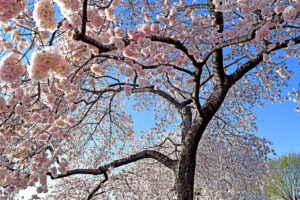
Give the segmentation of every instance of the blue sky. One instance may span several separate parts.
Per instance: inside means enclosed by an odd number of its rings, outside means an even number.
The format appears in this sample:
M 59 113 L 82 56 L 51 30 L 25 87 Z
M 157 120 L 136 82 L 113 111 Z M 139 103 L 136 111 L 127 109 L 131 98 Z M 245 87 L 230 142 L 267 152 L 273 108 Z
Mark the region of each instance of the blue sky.
M 256 133 L 257 136 L 266 138 L 273 143 L 273 148 L 278 155 L 285 154 L 289 152 L 300 152 L 300 113 L 296 112 L 297 103 L 288 100 L 281 103 L 277 103 L 271 104 L 271 102 L 266 102 L 265 107 L 258 107 L 253 111 L 257 114 L 258 133 Z M 294 89 L 299 90 L 300 75 L 299 64 L 296 58 L 291 56 L 288 60 L 287 65 L 289 70 L 293 70 L 295 73 L 290 80 L 291 88 L 282 88 L 283 96 Z
M 256 135 L 260 137 L 266 137 L 269 141 L 273 142 L 273 148 L 278 155 L 281 155 L 290 152 L 300 152 L 300 114 L 295 111 L 296 106 L 295 102 L 286 101 L 281 104 L 279 103 L 272 104 L 268 102 L 264 107 L 257 109 L 256 113 L 258 118 L 257 125 L 258 123 L 258 132 Z

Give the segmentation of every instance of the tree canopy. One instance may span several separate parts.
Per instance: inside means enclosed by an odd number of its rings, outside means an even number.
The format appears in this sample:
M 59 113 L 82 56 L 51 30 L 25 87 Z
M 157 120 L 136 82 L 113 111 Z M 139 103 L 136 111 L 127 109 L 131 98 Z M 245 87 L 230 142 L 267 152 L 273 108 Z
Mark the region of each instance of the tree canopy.
M 271 171 L 271 175 L 268 185 L 267 183 L 267 188 L 266 193 L 269 198 L 278 198 L 286 200 L 295 200 L 300 199 L 300 153 L 290 153 L 286 155 L 283 155 L 277 158 L 269 161 Z
M 203 173 L 205 168 L 200 165 L 196 171 L 197 159 L 203 152 L 208 159 L 210 150 L 201 149 L 201 141 L 208 141 L 218 146 L 221 155 L 223 146 L 228 153 L 230 148 L 243 149 L 240 154 L 235 150 L 235 166 L 242 166 L 245 161 L 240 157 L 245 155 L 252 161 L 265 159 L 270 150 L 267 141 L 248 133 L 256 129 L 255 117 L 251 109 L 255 106 L 261 106 L 267 101 L 281 101 L 289 97 L 297 101 L 299 110 L 299 91 L 293 91 L 290 96 L 282 93 L 281 87 L 289 87 L 288 79 L 295 73 L 285 63 L 292 55 L 299 60 L 300 27 L 299 0 L 218 0 L 196 1 L 108 0 L 0 0 L 1 50 L 0 75 L 1 82 L 0 111 L 0 182 L 2 197 L 7 198 L 31 186 L 36 187 L 38 193 L 52 193 L 59 199 L 87 199 L 108 198 L 111 191 L 115 190 L 116 196 L 126 195 L 126 189 L 130 191 L 130 185 L 120 190 L 114 185 L 121 173 L 126 184 L 126 169 L 145 159 L 150 159 L 163 167 L 173 178 L 173 190 L 177 200 L 194 199 L 195 173 Z M 141 130 L 135 126 L 133 113 L 152 111 L 154 120 L 144 121 L 153 125 L 150 129 Z M 233 162 L 231 156 L 224 156 L 218 162 L 209 158 L 206 164 L 210 169 L 214 162 L 220 163 L 217 167 L 225 170 Z M 56 187 L 49 189 L 48 178 L 58 181 Z M 166 141 L 169 146 L 164 148 Z M 67 192 L 62 188 L 69 188 Z

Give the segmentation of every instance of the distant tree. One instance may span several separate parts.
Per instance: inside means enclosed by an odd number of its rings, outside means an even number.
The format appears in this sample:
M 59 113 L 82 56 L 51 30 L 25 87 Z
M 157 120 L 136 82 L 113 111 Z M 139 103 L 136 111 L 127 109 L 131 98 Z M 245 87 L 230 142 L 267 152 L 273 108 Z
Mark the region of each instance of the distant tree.
M 270 161 L 270 165 L 272 170 L 272 177 L 267 186 L 267 192 L 266 190 L 267 197 L 271 198 L 277 198 L 285 200 L 300 200 L 300 153 L 289 153 L 288 155 L 284 155 L 276 159 Z

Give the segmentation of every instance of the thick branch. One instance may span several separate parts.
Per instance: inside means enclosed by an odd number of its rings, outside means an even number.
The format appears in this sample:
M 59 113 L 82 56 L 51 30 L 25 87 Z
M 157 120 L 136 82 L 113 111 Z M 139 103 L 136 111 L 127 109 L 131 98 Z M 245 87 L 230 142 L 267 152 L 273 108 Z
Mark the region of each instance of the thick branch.
M 97 169 L 80 169 L 68 170 L 67 173 L 54 176 L 49 172 L 46 174 L 52 178 L 50 179 L 57 179 L 67 177 L 73 175 L 82 174 L 95 175 L 99 175 L 103 174 L 109 170 L 132 163 L 136 161 L 141 160 L 146 158 L 150 158 L 154 159 L 170 169 L 175 170 L 175 166 L 177 162 L 177 160 L 173 160 L 161 153 L 153 150 L 145 150 L 138 153 L 131 155 L 127 157 L 116 160 L 109 163 L 101 166 Z
M 105 171 L 103 172 L 104 176 L 104 180 L 103 180 L 94 188 L 93 189 L 89 194 L 87 198 L 87 200 L 89 200 L 93 198 L 93 197 L 97 195 L 95 194 L 101 187 L 108 179 L 108 176 L 106 172 Z
M 231 85 L 232 85 L 236 82 L 248 72 L 257 66 L 263 59 L 263 55 L 264 53 L 268 54 L 274 51 L 286 48 L 289 41 L 292 40 L 296 43 L 294 44 L 299 44 L 300 42 L 300 36 L 297 37 L 289 40 L 287 40 L 281 44 L 277 44 L 275 48 L 271 50 L 267 51 L 264 51 L 260 53 L 254 58 L 243 64 L 243 65 L 236 69 L 236 71 L 232 73 L 229 77 L 231 81 Z
M 212 61 L 214 74 L 216 81 L 216 83 L 220 85 L 221 84 L 223 83 L 226 75 L 224 70 L 223 59 L 223 48 L 219 48 L 214 51 L 212 55 Z M 214 24 L 218 29 L 218 33 L 222 33 L 224 28 L 224 21 L 222 12 L 215 12 L 214 10 L 210 11 L 214 18 Z

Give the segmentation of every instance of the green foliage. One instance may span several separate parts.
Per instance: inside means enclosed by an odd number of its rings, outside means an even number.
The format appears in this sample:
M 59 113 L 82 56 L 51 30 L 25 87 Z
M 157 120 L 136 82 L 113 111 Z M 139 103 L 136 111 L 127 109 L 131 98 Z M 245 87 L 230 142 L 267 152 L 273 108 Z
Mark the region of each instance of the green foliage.
M 289 153 L 288 155 L 284 155 L 276 159 L 270 161 L 271 177 L 268 181 L 266 193 L 266 197 L 270 199 L 274 199 L 293 200 L 300 200 L 300 153 Z

